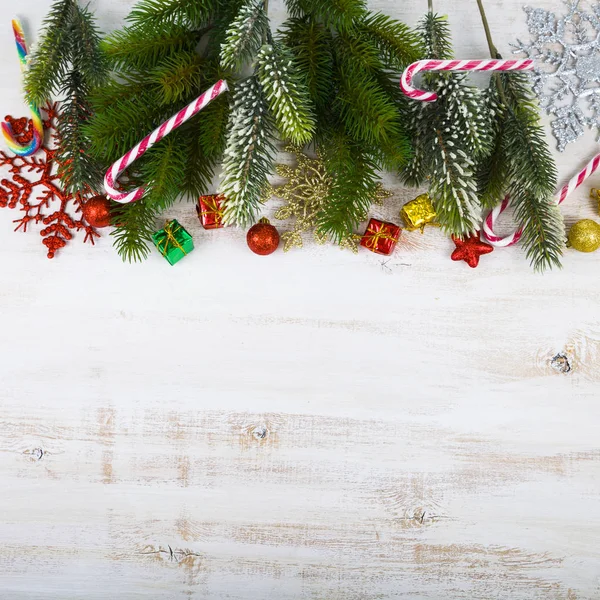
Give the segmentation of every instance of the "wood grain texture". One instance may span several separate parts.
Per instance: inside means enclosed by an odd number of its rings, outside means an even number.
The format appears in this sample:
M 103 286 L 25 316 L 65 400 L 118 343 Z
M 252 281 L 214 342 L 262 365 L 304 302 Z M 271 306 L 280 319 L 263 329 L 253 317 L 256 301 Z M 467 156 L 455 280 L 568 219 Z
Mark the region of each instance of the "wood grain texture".
M 452 244 L 436 230 L 404 235 L 391 260 L 364 252 L 356 256 L 331 247 L 315 247 L 262 259 L 248 253 L 242 230 L 202 231 L 189 204 L 172 211 L 197 240 L 197 250 L 173 269 L 155 252 L 144 266 L 122 265 L 105 236 L 96 249 L 81 245 L 48 262 L 35 234 L 13 235 L 10 212 L 0 211 L 0 476 L 0 599 L 240 599 L 373 600 L 381 598 L 483 600 L 592 600 L 600 597 L 600 463 L 598 384 L 600 380 L 599 255 L 566 254 L 562 272 L 534 276 L 518 248 L 494 252 L 475 270 L 448 260 Z M 461 58 L 486 57 L 486 46 L 473 1 L 435 0 L 436 10 L 450 14 Z M 527 35 L 520 0 L 487 0 L 498 47 L 508 55 L 508 42 Z M 22 112 L 18 66 L 8 28 L 0 40 L 0 67 L 3 114 Z M 565 180 L 595 152 L 592 133 L 557 159 Z M 97 0 L 93 3 L 105 31 L 118 26 L 133 0 Z M 370 5 L 415 24 L 427 3 L 377 0 Z M 568 222 L 596 214 L 584 185 L 562 206 Z M 37 30 L 48 1 L 22 0 L 17 7 L 29 33 Z M 416 195 L 387 177 L 394 201 L 374 214 L 396 221 L 400 204 Z M 283 20 L 283 0 L 271 0 L 275 21 Z M 560 10 L 559 0 L 534 0 L 533 5 Z M 600 174 L 589 183 L 600 188 Z

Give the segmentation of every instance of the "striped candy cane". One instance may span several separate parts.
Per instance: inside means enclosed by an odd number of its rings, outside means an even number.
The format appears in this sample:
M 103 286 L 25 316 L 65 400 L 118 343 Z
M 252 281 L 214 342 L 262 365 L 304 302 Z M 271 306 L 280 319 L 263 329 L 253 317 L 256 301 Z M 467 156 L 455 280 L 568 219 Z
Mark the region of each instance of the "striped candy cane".
M 520 59 L 502 60 L 498 59 L 476 60 L 432 60 L 417 61 L 408 66 L 403 73 L 400 82 L 400 87 L 405 95 L 414 99 L 426 102 L 434 102 L 438 97 L 436 93 L 417 89 L 412 86 L 412 79 L 419 73 L 423 71 L 465 71 L 469 72 L 482 71 L 510 71 L 514 70 L 525 71 L 533 70 L 534 64 L 531 59 Z
M 523 232 L 522 228 L 515 231 L 509 235 L 504 237 L 500 237 L 495 234 L 494 229 L 496 222 L 499 217 L 507 208 L 510 200 L 507 195 L 502 203 L 496 206 L 487 216 L 484 220 L 482 228 L 486 239 L 489 243 L 497 247 L 507 247 L 516 244 L 520 239 Z M 600 152 L 590 160 L 588 164 L 557 192 L 554 198 L 555 203 L 559 205 L 592 174 L 597 170 L 600 165 Z
M 107 195 L 113 200 L 123 204 L 130 203 L 138 200 L 145 194 L 145 187 L 140 187 L 129 192 L 121 192 L 115 188 L 115 183 L 124 170 L 139 158 L 156 143 L 197 114 L 213 100 L 229 89 L 226 81 L 220 80 L 190 104 L 164 123 L 139 143 L 125 155 L 112 165 L 105 175 L 104 185 Z

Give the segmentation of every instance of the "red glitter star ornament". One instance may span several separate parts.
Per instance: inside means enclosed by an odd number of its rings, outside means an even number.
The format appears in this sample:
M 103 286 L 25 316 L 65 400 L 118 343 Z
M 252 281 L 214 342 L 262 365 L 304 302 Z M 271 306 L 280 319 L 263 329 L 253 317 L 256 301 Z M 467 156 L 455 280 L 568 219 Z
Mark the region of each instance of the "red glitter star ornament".
M 9 167 L 10 179 L 4 177 L 0 182 L 0 208 L 19 209 L 25 214 L 15 221 L 17 230 L 27 231 L 28 225 L 41 223 L 46 226 L 40 233 L 43 238 L 42 242 L 48 249 L 47 258 L 53 258 L 58 250 L 66 245 L 73 237 L 73 231 L 85 231 L 84 243 L 90 241 L 94 244 L 94 237 L 100 237 L 96 230 L 86 222 L 83 216 L 77 220 L 67 210 L 72 207 L 74 213 L 80 213 L 82 204 L 86 199 L 78 194 L 74 196 L 63 191 L 60 187 L 59 177 L 56 173 L 55 148 L 49 149 L 46 142 L 37 156 L 26 157 L 12 156 L 0 150 L 0 167 L 4 166 Z M 15 119 L 7 115 L 6 121 L 10 123 L 18 143 L 25 144 L 32 140 L 33 130 L 31 121 L 25 118 Z M 45 130 L 53 132 L 51 140 L 56 141 L 56 126 L 57 108 L 56 104 L 47 106 L 44 110 L 48 118 L 44 122 Z M 37 198 L 32 198 L 37 187 L 41 189 Z M 28 174 L 27 179 L 22 173 Z
M 454 236 L 451 237 L 457 247 L 452 254 L 450 258 L 454 261 L 459 261 L 463 260 L 472 268 L 478 267 L 480 256 L 490 253 L 494 250 L 493 246 L 480 241 L 480 234 L 479 232 L 463 240 Z

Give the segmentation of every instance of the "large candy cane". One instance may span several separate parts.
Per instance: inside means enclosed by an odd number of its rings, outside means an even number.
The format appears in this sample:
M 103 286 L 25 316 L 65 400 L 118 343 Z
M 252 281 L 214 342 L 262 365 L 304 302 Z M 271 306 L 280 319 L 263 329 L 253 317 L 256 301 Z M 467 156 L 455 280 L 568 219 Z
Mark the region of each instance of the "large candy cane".
M 491 244 L 497 247 L 507 247 L 516 244 L 520 239 L 523 232 L 522 228 L 515 231 L 509 235 L 504 237 L 500 237 L 495 234 L 494 229 L 497 219 L 507 208 L 511 199 L 507 196 L 502 203 L 496 206 L 487 216 L 484 220 L 482 228 L 486 239 Z M 600 165 L 600 152 L 590 160 L 588 164 L 557 192 L 554 198 L 555 203 L 559 205 L 592 174 L 597 170 Z
M 528 71 L 533 70 L 534 64 L 531 59 L 509 60 L 492 59 L 482 60 L 432 60 L 417 61 L 408 66 L 403 73 L 400 82 L 400 87 L 405 95 L 414 99 L 426 102 L 434 102 L 437 98 L 437 93 L 417 89 L 412 86 L 412 79 L 419 73 L 423 71 L 464 71 L 468 72 L 485 71 L 511 71 L 515 70 L 524 71 Z
M 146 137 L 112 166 L 105 175 L 104 185 L 107 195 L 113 200 L 123 204 L 130 203 L 138 200 L 145 194 L 145 187 L 140 187 L 128 192 L 121 192 L 115 188 L 115 183 L 124 170 L 139 158 L 155 144 L 167 135 L 197 114 L 213 100 L 228 89 L 226 81 L 220 80 L 194 101 L 171 118 Z
M 10 150 L 17 155 L 23 157 L 32 155 L 36 153 L 43 143 L 44 131 L 42 118 L 38 106 L 31 104 L 29 105 L 33 127 L 33 136 L 30 142 L 25 145 L 21 145 L 16 139 L 10 123 L 7 121 L 1 124 L 2 133 L 7 144 Z M 12 23 L 13 30 L 22 72 L 26 71 L 28 63 L 28 51 L 24 33 L 21 25 L 19 21 L 15 19 Z

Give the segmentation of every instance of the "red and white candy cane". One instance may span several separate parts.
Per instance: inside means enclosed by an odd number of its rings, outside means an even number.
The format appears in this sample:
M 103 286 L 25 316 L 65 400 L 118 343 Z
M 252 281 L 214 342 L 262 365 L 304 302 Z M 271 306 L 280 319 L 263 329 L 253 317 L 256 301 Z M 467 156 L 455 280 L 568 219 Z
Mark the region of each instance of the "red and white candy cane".
M 505 211 L 509 204 L 510 199 L 507 195 L 502 203 L 496 206 L 487 216 L 484 220 L 482 228 L 484 236 L 489 243 L 497 247 L 507 247 L 516 244 L 520 239 L 523 232 L 522 228 L 504 237 L 497 236 L 494 231 L 495 224 L 499 216 Z M 557 192 L 554 199 L 557 205 L 561 204 L 568 196 L 572 192 L 577 188 L 582 185 L 585 180 L 599 168 L 600 164 L 600 152 L 590 160 L 588 164 Z
M 408 66 L 403 73 L 400 82 L 400 87 L 405 95 L 414 99 L 426 102 L 432 102 L 438 99 L 437 93 L 417 89 L 412 86 L 412 79 L 419 73 L 423 71 L 462 71 L 466 72 L 489 71 L 529 71 L 534 69 L 534 62 L 530 59 L 507 60 L 501 59 L 471 60 L 435 60 L 431 59 L 418 61 Z
M 190 104 L 167 121 L 146 137 L 125 155 L 112 165 L 105 175 L 104 184 L 106 193 L 112 200 L 124 204 L 139 200 L 146 193 L 143 186 L 128 192 L 123 192 L 114 188 L 117 180 L 124 170 L 139 158 L 156 143 L 194 116 L 204 108 L 213 100 L 229 89 L 226 81 L 220 80 Z

